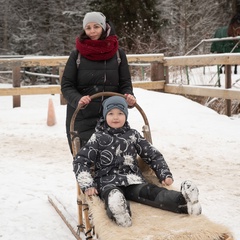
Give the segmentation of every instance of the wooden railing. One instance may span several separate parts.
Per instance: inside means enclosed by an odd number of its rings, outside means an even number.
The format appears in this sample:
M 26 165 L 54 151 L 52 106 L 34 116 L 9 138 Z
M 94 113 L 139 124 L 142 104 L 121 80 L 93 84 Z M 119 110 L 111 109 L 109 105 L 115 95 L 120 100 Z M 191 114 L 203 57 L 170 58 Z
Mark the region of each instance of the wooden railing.
M 179 94 L 185 94 L 199 96 L 216 97 L 226 99 L 226 104 L 227 108 L 226 115 L 231 116 L 231 100 L 235 99 L 240 100 L 240 91 L 231 88 L 232 83 L 231 76 L 231 66 L 240 64 L 240 53 L 230 53 L 228 54 L 217 54 L 197 55 L 170 57 L 166 57 L 162 54 L 139 54 L 127 55 L 128 61 L 130 63 L 151 63 L 151 81 L 145 82 L 133 82 L 133 86 L 151 90 L 156 90 L 168 93 Z M 64 56 L 62 57 L 35 57 L 13 58 L 4 58 L 0 59 L 0 69 L 12 69 L 13 88 L 0 88 L 0 96 L 13 96 L 13 107 L 20 106 L 20 95 L 46 94 L 61 94 L 60 85 L 48 85 L 20 87 L 20 77 L 21 75 L 20 70 L 25 67 L 44 66 L 55 66 L 59 67 L 60 80 L 68 57 Z M 211 66 L 214 65 L 225 65 L 225 88 L 211 87 L 204 87 L 187 85 L 171 84 L 169 80 L 169 69 L 174 66 L 178 67 L 195 66 Z
M 12 69 L 13 88 L 0 88 L 0 96 L 13 96 L 13 107 L 19 107 L 21 103 L 20 104 L 21 95 L 46 94 L 61 94 L 60 85 L 54 85 L 28 86 L 20 87 L 21 68 L 39 66 L 59 66 L 59 75 L 61 79 L 63 73 L 64 67 L 68 58 L 67 56 L 61 57 L 34 57 L 30 56 L 32 57 L 16 58 L 15 59 L 11 58 L 7 59 L 7 58 L 0 59 L 0 69 Z M 155 68 L 156 63 L 161 63 L 163 67 L 163 62 L 164 54 L 141 54 L 139 55 L 127 55 L 129 63 L 139 62 L 144 63 L 152 63 L 152 68 Z M 163 78 L 157 80 L 158 76 L 153 74 L 152 81 L 148 83 L 144 82 L 134 84 L 134 87 L 141 87 L 147 89 L 156 89 L 154 90 L 164 89 L 164 82 Z M 61 103 L 65 103 L 65 102 L 61 95 Z M 156 72 L 153 70 L 152 73 Z M 160 80 L 162 81 L 155 81 Z

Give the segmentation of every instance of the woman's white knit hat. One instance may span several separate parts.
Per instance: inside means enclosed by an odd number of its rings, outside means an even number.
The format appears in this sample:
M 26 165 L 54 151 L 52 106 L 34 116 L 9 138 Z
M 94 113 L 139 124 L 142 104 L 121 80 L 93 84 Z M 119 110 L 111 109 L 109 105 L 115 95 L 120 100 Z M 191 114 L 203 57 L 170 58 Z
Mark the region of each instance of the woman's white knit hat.
M 106 18 L 104 14 L 100 12 L 91 12 L 87 13 L 84 17 L 83 22 L 83 27 L 85 30 L 86 25 L 91 22 L 98 23 L 104 30 L 105 32 L 106 28 Z

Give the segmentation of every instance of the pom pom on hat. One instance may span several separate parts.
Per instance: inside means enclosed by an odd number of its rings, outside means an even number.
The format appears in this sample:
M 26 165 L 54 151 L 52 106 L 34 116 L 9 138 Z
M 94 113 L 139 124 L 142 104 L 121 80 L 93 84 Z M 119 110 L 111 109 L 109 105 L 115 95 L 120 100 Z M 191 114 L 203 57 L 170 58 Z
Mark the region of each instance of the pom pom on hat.
M 106 18 L 104 14 L 100 12 L 88 12 L 90 13 L 86 13 L 83 20 L 83 27 L 85 30 L 86 25 L 91 22 L 94 22 L 99 24 L 104 30 L 105 32 L 106 28 Z
M 109 111 L 115 108 L 119 109 L 120 110 L 125 114 L 127 120 L 128 114 L 128 105 L 126 101 L 123 97 L 117 96 L 112 96 L 114 97 L 110 97 L 105 100 L 104 99 L 103 106 L 103 116 L 105 120 L 106 118 L 106 116 Z

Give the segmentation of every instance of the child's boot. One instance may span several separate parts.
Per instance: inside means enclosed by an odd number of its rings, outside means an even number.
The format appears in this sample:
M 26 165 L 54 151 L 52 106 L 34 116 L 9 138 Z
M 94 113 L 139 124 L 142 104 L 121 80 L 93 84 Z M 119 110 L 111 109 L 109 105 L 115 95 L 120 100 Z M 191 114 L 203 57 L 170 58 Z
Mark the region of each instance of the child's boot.
M 187 180 L 187 181 L 182 182 L 181 186 L 181 190 L 182 194 L 184 197 L 187 203 L 187 208 L 189 216 L 190 215 L 197 215 L 201 214 L 202 209 L 198 199 L 199 191 L 195 184 L 190 181 Z
M 129 227 L 132 225 L 130 209 L 128 204 L 123 194 L 117 189 L 112 189 L 114 190 L 111 190 L 108 196 L 108 205 L 107 210 L 108 216 L 114 220 L 120 226 L 125 227 Z

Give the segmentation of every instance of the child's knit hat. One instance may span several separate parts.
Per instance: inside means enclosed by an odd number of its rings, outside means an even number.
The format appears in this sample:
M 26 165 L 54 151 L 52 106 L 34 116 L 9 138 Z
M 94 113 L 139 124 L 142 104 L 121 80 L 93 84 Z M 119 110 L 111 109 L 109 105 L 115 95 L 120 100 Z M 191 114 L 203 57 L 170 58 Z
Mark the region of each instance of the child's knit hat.
M 125 115 L 127 120 L 128 114 L 128 105 L 126 101 L 123 97 L 117 96 L 113 96 L 108 98 L 103 102 L 103 116 L 105 120 L 106 118 L 106 116 L 109 111 L 115 108 L 117 108 L 123 112 Z
M 83 27 L 85 30 L 86 25 L 91 22 L 94 22 L 99 24 L 104 30 L 105 32 L 106 28 L 106 18 L 104 14 L 100 12 L 88 12 L 90 13 L 86 13 L 83 20 Z

